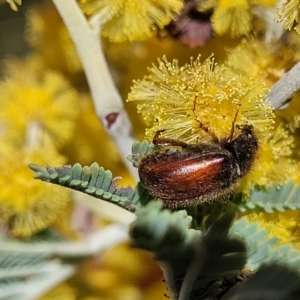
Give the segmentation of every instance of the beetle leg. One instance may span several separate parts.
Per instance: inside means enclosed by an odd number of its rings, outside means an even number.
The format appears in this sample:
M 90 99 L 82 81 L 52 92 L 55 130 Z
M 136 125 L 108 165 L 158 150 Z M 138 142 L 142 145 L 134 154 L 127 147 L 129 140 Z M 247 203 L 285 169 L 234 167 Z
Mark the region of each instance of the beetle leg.
M 238 106 L 237 110 L 235 114 L 235 116 L 232 122 L 232 125 L 231 130 L 226 142 L 232 142 L 234 133 L 235 122 L 236 122 L 239 111 L 239 109 L 241 105 L 242 104 L 238 104 Z M 238 125 L 235 127 L 238 128 Z
M 158 136 L 165 130 L 159 130 L 161 131 L 157 131 L 153 139 L 153 144 L 157 145 L 158 146 L 179 146 L 183 148 L 186 148 L 190 146 L 190 145 L 182 141 L 174 139 L 168 138 L 162 138 Z
M 199 127 L 204 131 L 207 133 L 213 138 L 214 142 L 219 143 L 219 139 L 212 131 L 211 132 L 209 128 L 199 121 L 198 120 Z
M 199 125 L 199 127 L 213 138 L 214 142 L 218 143 L 220 142 L 218 137 L 206 126 L 199 120 L 198 120 L 196 112 L 196 101 L 198 96 L 196 96 L 194 100 L 194 104 L 193 111 L 195 118 Z

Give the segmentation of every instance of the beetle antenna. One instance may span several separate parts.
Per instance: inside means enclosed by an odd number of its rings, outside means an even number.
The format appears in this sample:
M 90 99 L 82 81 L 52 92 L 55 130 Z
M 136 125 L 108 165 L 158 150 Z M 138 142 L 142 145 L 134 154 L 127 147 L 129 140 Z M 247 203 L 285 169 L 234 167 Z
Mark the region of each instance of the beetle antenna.
M 196 106 L 196 100 L 198 96 L 196 96 L 194 100 L 194 104 L 193 111 L 195 118 L 198 123 L 200 128 L 212 137 L 215 142 L 219 143 L 219 138 L 206 126 L 200 121 L 197 118 L 197 116 L 195 112 Z
M 233 120 L 232 123 L 231 131 L 230 132 L 229 136 L 227 140 L 227 142 L 231 142 L 233 140 L 234 130 L 235 125 L 239 111 L 241 104 L 238 104 L 238 107 Z

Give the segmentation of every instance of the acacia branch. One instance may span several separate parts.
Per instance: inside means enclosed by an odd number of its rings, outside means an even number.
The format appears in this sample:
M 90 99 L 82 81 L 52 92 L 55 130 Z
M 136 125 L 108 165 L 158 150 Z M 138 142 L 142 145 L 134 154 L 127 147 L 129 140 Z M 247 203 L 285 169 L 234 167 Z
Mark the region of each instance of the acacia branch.
M 267 96 L 267 97 L 270 101 L 271 102 L 274 109 L 279 109 L 284 107 L 289 101 L 293 96 L 295 92 L 297 92 L 300 88 L 300 62 L 298 62 L 298 63 L 275 83 L 272 87 Z
M 132 127 L 120 96 L 113 81 L 106 62 L 102 49 L 99 34 L 99 27 L 92 28 L 83 14 L 75 0 L 52 0 L 63 20 L 74 43 L 85 73 L 90 89 L 96 113 L 100 120 L 104 126 L 106 131 L 113 140 L 118 148 L 124 162 L 131 173 L 136 179 L 137 173 L 130 162 L 125 158 L 131 151 L 131 146 L 135 140 L 132 135 Z

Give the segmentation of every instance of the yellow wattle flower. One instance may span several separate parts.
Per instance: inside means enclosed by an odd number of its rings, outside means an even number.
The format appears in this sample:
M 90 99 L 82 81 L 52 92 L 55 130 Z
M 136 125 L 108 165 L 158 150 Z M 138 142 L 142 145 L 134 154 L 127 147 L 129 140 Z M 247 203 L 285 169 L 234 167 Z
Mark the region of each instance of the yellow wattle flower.
M 12 60 L 6 62 L 6 73 L 4 79 L 0 84 L 0 95 L 1 99 L 0 106 L 0 122 L 5 129 L 4 136 L 8 142 L 12 142 L 21 145 L 25 142 L 28 125 L 36 122 L 51 138 L 54 143 L 58 146 L 64 145 L 70 138 L 73 134 L 73 130 L 75 125 L 75 119 L 78 113 L 78 97 L 77 93 L 59 73 L 44 70 L 38 57 L 33 56 L 25 60 Z
M 243 75 L 245 79 L 252 78 L 262 79 L 269 88 L 282 77 L 296 62 L 295 57 L 296 46 L 291 46 L 287 47 L 279 42 L 275 44 L 270 44 L 253 37 L 248 39 L 243 39 L 241 43 L 237 46 L 228 50 L 228 55 L 225 64 L 233 70 L 236 74 Z
M 78 113 L 78 94 L 61 75 L 55 72 L 46 70 L 42 60 L 37 56 L 31 56 L 24 60 L 12 59 L 5 62 L 4 78 L 0 83 L 0 121 L 2 129 L 0 139 L 0 167 L 2 171 L 0 175 L 0 210 L 1 218 L 9 230 L 16 236 L 29 236 L 52 225 L 71 200 L 69 191 L 57 186 L 49 186 L 32 179 L 32 172 L 28 167 L 29 162 L 44 166 L 50 162 L 54 165 L 62 165 L 67 161 L 58 152 L 56 146 L 62 146 L 72 137 L 75 124 L 75 119 Z
M 35 150 L 28 151 L 10 146 L 2 140 L 0 144 L 0 169 L 2 170 L 0 176 L 0 211 L 1 219 L 10 231 L 16 236 L 29 236 L 48 227 L 58 218 L 60 213 L 64 210 L 71 199 L 69 191 L 61 187 L 49 185 L 33 179 L 33 172 L 28 168 L 28 164 L 33 162 L 40 165 L 45 165 L 50 162 L 55 165 L 61 165 L 66 162 L 65 158 L 58 154 L 52 144 L 46 138 L 44 145 Z
M 286 212 L 264 213 L 259 213 L 247 215 L 247 219 L 251 222 L 259 222 L 261 228 L 267 229 L 269 238 L 274 237 L 278 238 L 279 240 L 277 245 L 292 244 L 299 252 L 300 248 L 300 235 L 299 224 L 300 226 L 299 219 L 300 215 L 299 211 L 284 211 Z
M 300 33 L 300 23 L 299 25 L 300 17 L 300 0 L 288 0 L 286 1 L 285 1 L 282 7 L 277 11 L 277 15 L 278 21 L 284 23 L 284 28 L 287 30 L 295 29 L 295 30 L 299 35 Z
M 251 5 L 249 0 L 208 0 L 206 1 L 198 1 L 200 11 L 205 11 L 213 9 L 213 14 L 211 18 L 212 26 L 214 30 L 218 35 L 222 35 L 227 32 L 231 33 L 232 37 L 237 37 L 249 34 L 252 27 L 251 20 L 252 20 Z
M 299 173 L 300 167 L 300 141 L 299 137 L 300 127 L 300 108 L 299 104 L 300 98 L 300 94 L 298 91 L 293 97 L 292 101 L 289 104 L 285 109 L 279 110 L 276 114 L 276 116 L 280 122 L 284 123 L 292 134 L 293 134 L 294 138 L 294 143 L 293 152 L 291 156 L 291 157 L 295 159 L 295 165 L 297 169 L 295 172 L 294 176 L 292 178 L 298 183 L 300 183 L 300 171 Z
M 158 130 L 164 130 L 161 135 L 164 137 L 182 140 L 189 143 L 196 143 L 204 139 L 211 139 L 210 135 L 201 128 L 200 124 L 204 125 L 219 139 L 228 138 L 234 118 L 236 124 L 252 124 L 258 134 L 268 133 L 274 122 L 274 117 L 270 104 L 266 99 L 267 88 L 262 81 L 251 79 L 246 82 L 224 65 L 217 65 L 212 58 L 206 60 L 202 63 L 199 57 L 180 68 L 176 59 L 169 63 L 166 58 L 161 59 L 158 66 L 154 65 L 149 69 L 149 73 L 143 80 L 135 81 L 131 92 L 128 97 L 128 101 L 139 101 L 138 110 L 142 115 L 148 126 L 153 126 L 146 131 L 147 138 L 151 140 Z M 235 130 L 235 136 L 239 133 Z
M 155 27 L 162 28 L 169 23 L 176 14 L 178 14 L 183 6 L 183 0 L 170 0 L 166 1 L 160 0 L 133 0 L 129 1 L 125 0 L 80 0 L 80 3 L 83 10 L 88 16 L 99 15 L 103 23 L 102 32 L 103 36 L 108 37 L 111 41 L 116 42 L 143 40 L 149 38 L 152 34 L 155 28 Z

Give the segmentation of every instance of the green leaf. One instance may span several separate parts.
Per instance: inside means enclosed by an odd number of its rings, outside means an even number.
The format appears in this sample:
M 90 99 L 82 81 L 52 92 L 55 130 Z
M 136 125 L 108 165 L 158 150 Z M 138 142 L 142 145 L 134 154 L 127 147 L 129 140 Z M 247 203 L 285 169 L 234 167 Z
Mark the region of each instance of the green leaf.
M 274 237 L 269 239 L 267 229 L 261 229 L 260 224 L 256 222 L 252 223 L 247 222 L 246 218 L 242 218 L 234 224 L 230 230 L 231 236 L 238 236 L 243 239 L 247 247 L 248 258 L 247 261 L 247 267 L 251 269 L 256 270 L 263 264 L 278 262 L 288 265 L 292 268 L 300 271 L 300 253 L 296 250 L 289 244 L 285 245 L 278 245 L 279 239 Z
M 127 159 L 132 162 L 135 167 L 138 167 L 139 163 L 139 160 L 146 155 L 150 153 L 154 150 L 156 146 L 153 144 L 145 140 L 146 141 L 138 142 L 134 142 L 132 146 L 132 155 L 128 155 Z
M 244 213 L 265 212 L 270 213 L 279 211 L 280 212 L 291 210 L 300 210 L 300 185 L 294 185 L 293 181 L 290 181 L 285 184 L 279 187 L 275 185 L 270 186 L 268 189 L 265 189 L 257 187 L 251 190 L 249 197 L 246 202 L 239 205 L 238 208 L 240 212 Z
M 220 211 L 216 213 L 214 222 L 208 220 L 206 232 L 201 232 L 190 228 L 191 218 L 184 210 L 173 212 L 163 208 L 163 204 L 159 201 L 155 201 L 142 208 L 137 211 L 137 220 L 132 224 L 130 233 L 134 247 L 135 246 L 152 252 L 163 267 L 165 278 L 173 299 L 205 299 L 216 295 L 220 292 L 219 288 L 220 284 L 219 280 L 227 276 L 237 275 L 244 266 L 246 262 L 246 249 L 242 241 L 235 238 L 230 238 L 228 234 L 231 223 L 235 216 L 235 211 L 232 206 L 226 206 L 226 211 Z
M 117 178 L 113 178 L 112 173 L 95 163 L 89 166 L 82 166 L 77 163 L 72 166 L 67 165 L 53 168 L 49 167 L 43 168 L 30 163 L 29 168 L 35 172 L 34 177 L 35 179 L 39 179 L 43 181 L 67 187 L 90 195 L 117 205 L 128 210 L 133 212 L 140 206 L 146 204 L 149 200 L 153 199 L 143 187 L 140 183 L 134 189 L 130 187 L 123 188 L 116 185 Z

